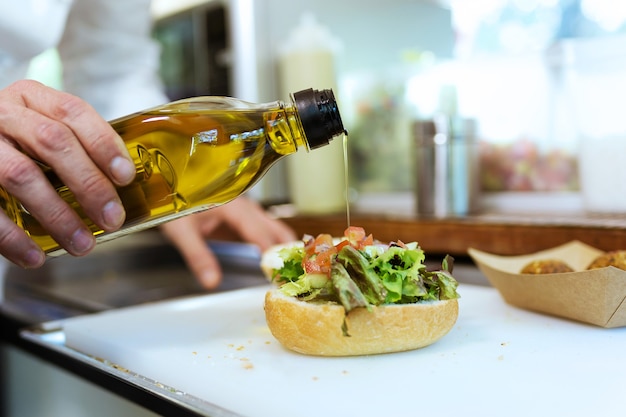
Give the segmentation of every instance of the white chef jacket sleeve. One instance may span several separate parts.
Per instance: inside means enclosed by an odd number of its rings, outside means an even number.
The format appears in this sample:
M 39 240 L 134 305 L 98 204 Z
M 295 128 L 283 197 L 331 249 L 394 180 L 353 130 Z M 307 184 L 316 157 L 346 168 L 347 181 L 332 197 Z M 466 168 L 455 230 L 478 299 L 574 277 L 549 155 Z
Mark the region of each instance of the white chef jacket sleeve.
M 65 90 L 82 98 L 91 104 L 104 118 L 108 120 L 167 102 L 158 72 L 160 60 L 158 43 L 151 37 L 152 21 L 150 10 L 150 0 L 127 0 L 121 1 L 99 0 L 75 0 L 69 13 L 65 30 L 58 48 L 64 71 L 63 82 Z

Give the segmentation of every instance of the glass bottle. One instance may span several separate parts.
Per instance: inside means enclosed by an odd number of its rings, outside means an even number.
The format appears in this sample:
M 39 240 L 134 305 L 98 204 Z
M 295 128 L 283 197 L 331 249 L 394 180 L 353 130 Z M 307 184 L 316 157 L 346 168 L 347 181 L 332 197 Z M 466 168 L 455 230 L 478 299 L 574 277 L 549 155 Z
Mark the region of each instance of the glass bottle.
M 42 168 L 59 194 L 80 216 L 100 242 L 152 227 L 170 220 L 227 203 L 251 188 L 279 159 L 295 152 L 300 147 L 312 150 L 328 144 L 336 136 L 345 132 L 333 91 L 308 89 L 292 94 L 290 103 L 279 101 L 257 104 L 227 97 L 199 97 L 180 100 L 113 120 L 111 124 L 125 142 L 134 161 L 137 171 L 135 179 L 130 185 L 118 188 L 118 193 L 126 210 L 126 219 L 122 228 L 115 232 L 105 233 L 86 216 L 72 193 L 47 166 Z M 0 187 L 0 206 L 14 222 L 24 229 L 37 244 L 50 256 L 60 255 L 66 252 L 20 203 Z

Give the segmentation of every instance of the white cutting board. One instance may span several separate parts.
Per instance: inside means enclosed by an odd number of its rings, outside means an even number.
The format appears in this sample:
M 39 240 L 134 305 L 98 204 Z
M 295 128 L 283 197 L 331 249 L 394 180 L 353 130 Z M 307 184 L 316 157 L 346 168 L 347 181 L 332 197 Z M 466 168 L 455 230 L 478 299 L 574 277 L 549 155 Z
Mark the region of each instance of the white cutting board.
M 413 416 L 426 415 L 449 416 L 475 415 L 486 416 L 623 416 L 625 412 L 623 377 L 626 373 L 626 328 L 605 329 L 525 311 L 506 305 L 494 288 L 460 284 L 460 316 L 451 333 L 433 345 L 416 351 L 364 357 L 338 358 L 309 357 L 284 350 L 266 328 L 262 304 L 266 286 L 156 303 L 65 320 L 64 327 L 67 345 L 82 352 L 110 361 L 139 374 L 242 415 L 253 417 L 362 416 Z

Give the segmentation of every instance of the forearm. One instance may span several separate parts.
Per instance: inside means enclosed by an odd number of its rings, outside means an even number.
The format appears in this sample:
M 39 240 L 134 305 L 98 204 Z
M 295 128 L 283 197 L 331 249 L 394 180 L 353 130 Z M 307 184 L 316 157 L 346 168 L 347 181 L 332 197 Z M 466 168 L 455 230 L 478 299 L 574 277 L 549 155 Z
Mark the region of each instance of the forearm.
M 159 46 L 151 37 L 152 23 L 149 0 L 130 0 L 122 2 L 116 2 L 92 0 L 82 0 L 74 3 L 67 22 L 66 30 L 59 46 L 59 52 L 63 63 L 64 73 L 64 85 L 66 90 L 81 97 L 91 104 L 107 120 L 144 109 L 167 101 L 159 76 Z

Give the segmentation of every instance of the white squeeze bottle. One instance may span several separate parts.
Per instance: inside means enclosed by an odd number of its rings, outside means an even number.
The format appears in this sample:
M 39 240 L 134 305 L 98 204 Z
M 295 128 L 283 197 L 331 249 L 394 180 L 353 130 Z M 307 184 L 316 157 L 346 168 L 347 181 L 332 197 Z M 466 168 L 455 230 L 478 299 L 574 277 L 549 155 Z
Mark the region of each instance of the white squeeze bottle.
M 342 141 L 335 141 L 313 153 L 299 151 L 287 160 L 289 195 L 299 214 L 325 214 L 346 211 L 346 185 L 343 146 Z M 318 85 L 336 91 L 335 55 L 339 46 L 338 42 L 331 34 L 328 29 L 320 25 L 312 14 L 304 14 L 299 24 L 287 38 L 286 42 L 280 47 L 278 57 L 279 93 L 281 97 L 287 97 L 289 92 L 298 90 L 309 85 Z

